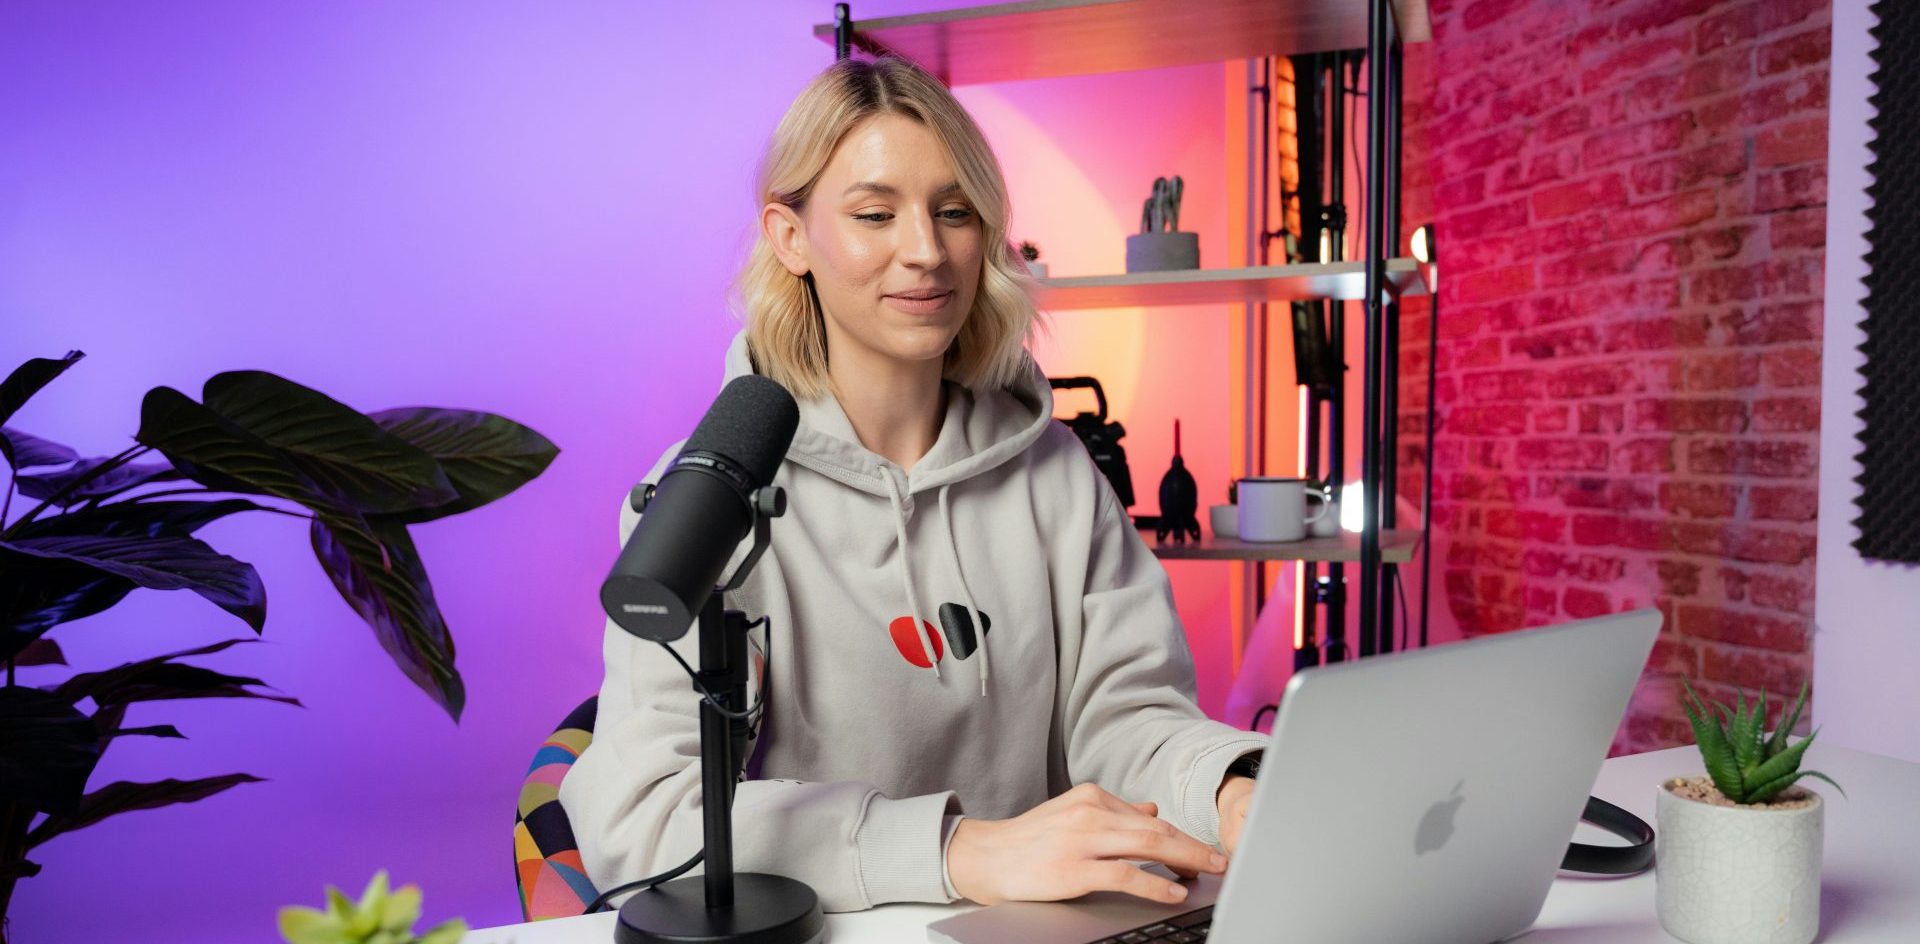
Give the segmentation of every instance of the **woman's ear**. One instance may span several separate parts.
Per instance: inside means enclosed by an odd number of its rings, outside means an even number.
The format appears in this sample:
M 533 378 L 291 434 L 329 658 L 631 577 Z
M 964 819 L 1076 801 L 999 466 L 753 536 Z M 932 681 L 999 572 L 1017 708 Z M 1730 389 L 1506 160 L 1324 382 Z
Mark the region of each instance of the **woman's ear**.
M 806 257 L 806 238 L 802 222 L 793 209 L 779 202 L 770 202 L 763 209 L 761 224 L 765 237 L 780 263 L 796 277 L 805 276 L 810 270 Z

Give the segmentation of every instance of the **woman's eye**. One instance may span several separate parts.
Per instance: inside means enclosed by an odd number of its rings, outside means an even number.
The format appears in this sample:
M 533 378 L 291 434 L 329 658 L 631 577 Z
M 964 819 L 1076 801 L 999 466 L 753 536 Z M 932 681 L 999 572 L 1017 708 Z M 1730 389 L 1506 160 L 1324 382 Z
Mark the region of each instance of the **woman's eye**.
M 970 219 L 974 212 L 966 208 L 951 208 L 941 211 L 939 215 L 949 220 L 958 221 Z M 883 212 L 864 214 L 854 214 L 853 219 L 869 222 L 884 222 L 892 218 L 892 214 Z

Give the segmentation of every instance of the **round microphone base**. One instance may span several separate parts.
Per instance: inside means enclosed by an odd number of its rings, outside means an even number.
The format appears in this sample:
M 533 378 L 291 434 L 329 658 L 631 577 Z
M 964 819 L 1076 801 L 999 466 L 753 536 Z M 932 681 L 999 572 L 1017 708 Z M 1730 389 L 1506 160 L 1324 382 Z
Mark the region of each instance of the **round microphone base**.
M 709 911 L 706 907 L 704 876 L 693 876 L 677 879 L 632 895 L 620 908 L 615 934 L 615 944 L 812 944 L 822 939 L 825 921 L 815 892 L 806 884 L 786 877 L 760 873 L 734 873 L 734 902 L 731 910 Z

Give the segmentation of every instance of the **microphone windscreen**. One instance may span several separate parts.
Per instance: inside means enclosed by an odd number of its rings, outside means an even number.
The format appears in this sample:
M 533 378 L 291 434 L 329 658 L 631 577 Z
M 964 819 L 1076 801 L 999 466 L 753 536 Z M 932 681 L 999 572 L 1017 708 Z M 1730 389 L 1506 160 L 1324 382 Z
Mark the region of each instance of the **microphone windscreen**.
M 685 444 L 685 451 L 704 451 L 727 457 L 749 474 L 757 488 L 771 483 L 794 437 L 799 421 L 798 408 L 791 394 L 779 383 L 763 376 L 748 374 L 736 378 L 727 384 Z

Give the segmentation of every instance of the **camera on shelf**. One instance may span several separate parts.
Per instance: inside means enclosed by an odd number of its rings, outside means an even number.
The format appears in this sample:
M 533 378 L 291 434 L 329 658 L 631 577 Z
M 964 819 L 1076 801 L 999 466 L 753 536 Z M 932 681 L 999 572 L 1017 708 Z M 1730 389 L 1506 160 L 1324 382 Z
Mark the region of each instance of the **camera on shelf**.
M 1132 480 L 1124 448 L 1118 442 L 1127 434 L 1121 423 L 1108 420 L 1106 397 L 1099 381 L 1091 377 L 1048 378 L 1052 389 L 1092 389 L 1097 403 L 1097 413 L 1080 412 L 1070 419 L 1059 420 L 1072 429 L 1088 450 L 1096 465 L 1108 479 L 1123 507 L 1131 507 L 1135 501 Z

